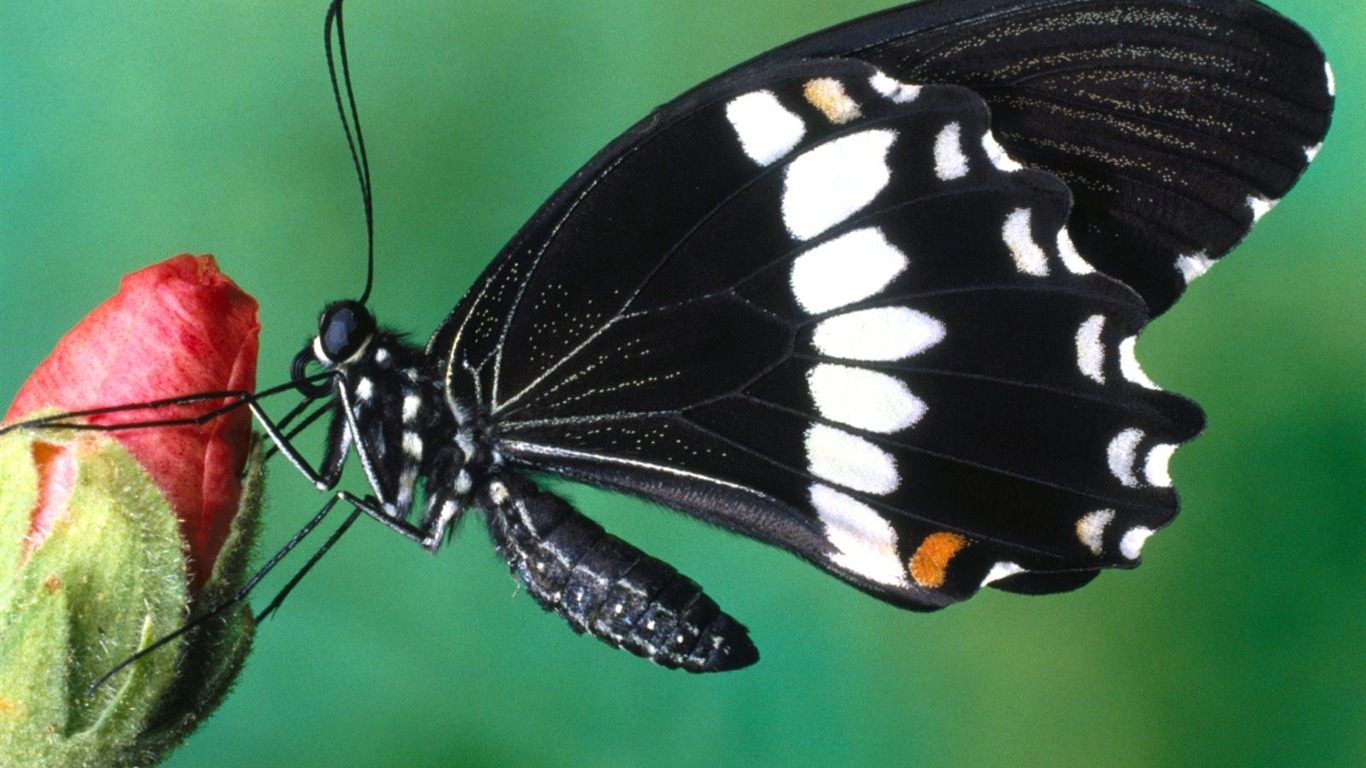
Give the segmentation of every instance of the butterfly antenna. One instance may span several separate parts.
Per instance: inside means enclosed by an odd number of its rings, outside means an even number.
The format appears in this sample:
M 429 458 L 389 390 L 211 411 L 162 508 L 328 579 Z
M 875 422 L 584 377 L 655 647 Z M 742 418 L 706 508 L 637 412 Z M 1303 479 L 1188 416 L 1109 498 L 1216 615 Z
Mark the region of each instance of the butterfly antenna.
M 334 0 L 329 8 L 325 18 L 324 33 L 325 52 L 334 96 L 360 185 L 365 217 L 367 240 L 367 264 L 365 288 L 359 299 L 360 304 L 365 304 L 370 296 L 374 269 L 374 221 L 370 174 L 365 146 L 350 76 L 346 49 L 342 11 L 343 0 Z M 338 56 L 334 58 L 332 36 L 335 20 L 335 25 Z M 339 57 L 341 76 L 339 81 L 337 63 Z M 342 94 L 342 83 L 345 88 L 345 100 Z

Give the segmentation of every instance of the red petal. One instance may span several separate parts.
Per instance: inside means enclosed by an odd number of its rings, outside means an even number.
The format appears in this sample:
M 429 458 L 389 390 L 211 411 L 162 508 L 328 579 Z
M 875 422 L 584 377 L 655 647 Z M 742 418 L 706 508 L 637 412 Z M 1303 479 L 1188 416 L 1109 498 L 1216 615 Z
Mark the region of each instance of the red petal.
M 220 272 L 212 256 L 180 255 L 124 277 L 119 292 L 97 308 L 68 333 L 22 387 L 4 420 L 13 421 L 48 407 L 66 411 L 135 403 L 208 391 L 254 390 L 259 326 L 256 301 Z M 249 445 L 251 418 L 245 408 L 201 425 L 131 430 L 111 433 L 151 475 L 176 512 L 189 549 L 195 588 L 205 580 L 228 533 L 241 496 L 240 478 Z M 91 418 L 94 424 L 114 424 L 189 417 L 206 412 L 227 400 L 146 411 L 122 411 Z

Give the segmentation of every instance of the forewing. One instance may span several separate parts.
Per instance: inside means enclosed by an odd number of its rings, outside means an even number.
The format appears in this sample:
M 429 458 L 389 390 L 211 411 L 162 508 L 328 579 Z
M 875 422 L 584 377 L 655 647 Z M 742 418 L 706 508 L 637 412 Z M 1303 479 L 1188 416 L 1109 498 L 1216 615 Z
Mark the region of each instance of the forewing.
M 931 0 L 856 20 L 773 51 L 734 70 L 764 69 L 780 62 L 815 57 L 848 56 L 868 61 L 901 80 L 922 83 L 953 83 L 971 88 L 987 100 L 997 138 L 1020 162 L 1055 173 L 1075 195 L 1069 229 L 1080 250 L 1101 269 L 1142 293 L 1154 316 L 1163 313 L 1195 278 L 1244 238 L 1250 227 L 1285 195 L 1314 157 L 1327 131 L 1333 105 L 1332 75 L 1316 42 L 1293 22 L 1251 0 Z
M 1077 587 L 1102 567 L 1133 565 L 1144 537 L 1169 522 L 1177 507 L 1164 468 L 1173 448 L 1199 431 L 1201 416 L 1193 404 L 1152 387 L 1132 359 L 1132 340 L 1147 318 L 1145 305 L 1131 290 L 1091 270 L 1063 233 L 1070 199 L 1066 187 L 1049 174 L 1018 168 L 991 139 L 983 101 L 961 87 L 908 87 L 857 61 L 790 63 L 700 89 L 664 109 L 591 162 L 524 229 L 431 341 L 434 354 L 446 349 L 449 386 L 455 399 L 473 394 L 492 415 L 488 429 L 506 460 L 640 494 L 794 552 L 875 595 L 906 606 L 932 608 L 969 596 L 985 582 L 1028 592 Z

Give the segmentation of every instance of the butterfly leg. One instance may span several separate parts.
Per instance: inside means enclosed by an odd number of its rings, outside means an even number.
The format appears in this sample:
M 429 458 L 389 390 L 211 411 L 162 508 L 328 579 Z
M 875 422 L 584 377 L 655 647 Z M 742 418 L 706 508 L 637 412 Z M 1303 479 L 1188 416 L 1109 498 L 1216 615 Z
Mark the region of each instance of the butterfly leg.
M 728 671 L 757 662 L 758 654 L 743 625 L 724 612 L 691 580 L 670 566 L 610 534 L 559 497 L 539 490 L 529 479 L 507 473 L 483 485 L 476 502 L 486 512 L 493 539 L 513 570 L 544 609 L 557 611 L 577 633 L 588 632 L 609 645 L 632 652 L 662 666 L 694 672 Z

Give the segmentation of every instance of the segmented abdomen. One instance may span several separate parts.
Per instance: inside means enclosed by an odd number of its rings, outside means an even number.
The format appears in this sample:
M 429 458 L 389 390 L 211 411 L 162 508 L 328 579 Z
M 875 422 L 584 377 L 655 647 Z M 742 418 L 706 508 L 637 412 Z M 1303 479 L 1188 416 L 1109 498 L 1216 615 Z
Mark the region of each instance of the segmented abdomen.
M 510 474 L 488 482 L 479 497 L 495 542 L 513 570 L 544 609 L 560 613 L 577 633 L 588 632 L 614 647 L 630 651 L 663 666 L 695 672 L 725 671 L 754 664 L 759 655 L 744 626 L 723 611 L 696 583 L 666 563 L 613 536 L 558 497 L 541 491 L 528 479 Z

